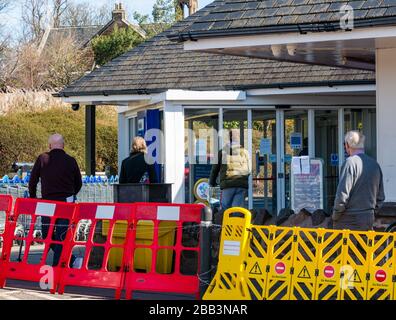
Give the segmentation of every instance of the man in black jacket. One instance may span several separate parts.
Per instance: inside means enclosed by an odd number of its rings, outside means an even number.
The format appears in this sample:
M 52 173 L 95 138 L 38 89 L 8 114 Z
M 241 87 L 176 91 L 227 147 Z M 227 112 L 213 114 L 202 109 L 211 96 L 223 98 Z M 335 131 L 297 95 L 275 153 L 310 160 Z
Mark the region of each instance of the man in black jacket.
M 37 184 L 41 179 L 41 189 L 42 199 L 65 202 L 74 202 L 76 197 L 82 186 L 82 179 L 79 167 L 75 159 L 64 152 L 64 140 L 62 136 L 58 134 L 54 134 L 49 139 L 49 152 L 41 154 L 36 161 L 32 170 L 29 182 L 29 193 L 31 198 L 37 198 Z M 66 219 L 58 219 L 56 222 L 53 238 L 56 241 L 64 241 L 70 222 Z M 50 248 L 54 251 L 53 266 L 57 266 L 62 252 L 62 245 L 52 244 Z M 41 217 L 43 239 L 47 239 L 50 223 L 50 217 Z

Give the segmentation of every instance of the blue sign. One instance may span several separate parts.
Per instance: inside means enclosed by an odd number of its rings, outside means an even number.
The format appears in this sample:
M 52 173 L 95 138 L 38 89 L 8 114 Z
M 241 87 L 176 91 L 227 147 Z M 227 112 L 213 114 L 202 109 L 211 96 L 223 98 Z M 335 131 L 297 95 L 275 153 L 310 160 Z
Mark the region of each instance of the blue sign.
M 334 153 L 332 154 L 331 155 L 331 166 L 335 166 L 334 167 L 339 165 L 339 158 L 338 154 Z
M 270 154 L 269 157 L 270 163 L 276 163 L 277 161 L 277 155 L 275 154 Z
M 284 159 L 285 163 L 291 163 L 292 159 L 292 155 L 288 154 L 286 154 Z
M 290 138 L 290 147 L 293 149 L 302 149 L 302 133 L 298 132 L 293 132 L 295 133 L 291 133 Z
M 260 154 L 262 155 L 271 154 L 271 139 L 263 138 L 260 141 Z

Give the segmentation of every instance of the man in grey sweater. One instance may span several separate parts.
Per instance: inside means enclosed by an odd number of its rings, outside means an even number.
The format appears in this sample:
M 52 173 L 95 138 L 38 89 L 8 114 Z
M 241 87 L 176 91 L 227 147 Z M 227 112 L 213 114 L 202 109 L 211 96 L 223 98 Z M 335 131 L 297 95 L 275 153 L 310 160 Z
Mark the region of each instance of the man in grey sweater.
M 345 149 L 349 156 L 343 165 L 337 190 L 332 217 L 334 229 L 345 229 L 367 231 L 373 229 L 374 219 L 375 213 L 385 200 L 382 171 L 378 163 L 373 159 L 364 153 L 364 135 L 357 131 L 349 131 L 345 137 Z

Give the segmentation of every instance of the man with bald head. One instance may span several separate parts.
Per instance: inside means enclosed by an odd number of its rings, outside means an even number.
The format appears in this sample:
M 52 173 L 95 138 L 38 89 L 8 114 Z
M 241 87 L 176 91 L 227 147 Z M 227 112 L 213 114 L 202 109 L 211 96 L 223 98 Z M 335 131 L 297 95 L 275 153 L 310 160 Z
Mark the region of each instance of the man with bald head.
M 37 198 L 37 185 L 41 179 L 41 189 L 42 199 L 65 202 L 74 202 L 75 197 L 82 187 L 82 179 L 79 167 L 75 159 L 64 152 L 64 138 L 59 134 L 54 134 L 49 137 L 48 143 L 49 151 L 40 155 L 36 161 L 32 170 L 29 183 L 29 193 L 31 198 Z M 56 229 L 54 234 L 55 238 L 54 240 L 63 241 L 69 221 L 60 221 L 63 219 L 58 219 Z M 50 217 L 41 217 L 42 227 L 43 239 L 47 238 L 49 227 Z M 53 267 L 58 264 L 62 248 L 62 245 L 51 245 L 54 252 Z

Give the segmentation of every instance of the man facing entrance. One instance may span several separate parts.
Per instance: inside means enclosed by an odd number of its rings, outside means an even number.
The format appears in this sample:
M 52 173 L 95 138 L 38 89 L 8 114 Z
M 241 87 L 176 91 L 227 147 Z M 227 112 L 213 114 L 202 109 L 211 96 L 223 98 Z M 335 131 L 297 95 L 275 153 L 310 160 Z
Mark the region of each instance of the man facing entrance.
M 345 229 L 366 231 L 373 229 L 375 212 L 379 209 L 385 199 L 382 171 L 378 163 L 364 153 L 364 145 L 365 137 L 361 132 L 355 131 L 351 131 L 346 134 L 344 143 L 346 152 L 349 156 L 346 160 L 341 170 L 339 183 L 334 204 L 333 215 L 333 223 L 334 229 Z
M 240 143 L 240 133 L 239 129 L 231 129 L 229 132 L 229 143 L 225 145 L 218 155 L 218 164 L 213 165 L 210 176 L 210 185 L 215 187 L 217 178 L 220 173 L 221 204 L 221 209 L 225 210 L 232 207 L 246 207 L 245 201 L 248 191 L 248 178 L 251 170 L 250 169 L 249 155 L 246 149 L 243 148 Z

